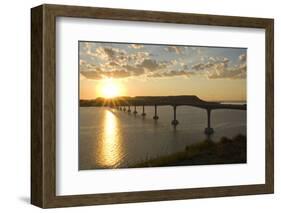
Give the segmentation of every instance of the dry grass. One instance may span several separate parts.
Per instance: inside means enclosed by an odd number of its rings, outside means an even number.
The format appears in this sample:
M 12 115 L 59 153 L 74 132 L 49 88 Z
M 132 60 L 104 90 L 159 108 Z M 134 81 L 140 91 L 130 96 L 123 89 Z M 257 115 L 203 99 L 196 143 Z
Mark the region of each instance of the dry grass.
M 130 168 L 149 167 L 173 166 L 188 165 L 202 165 L 219 164 L 242 163 L 246 163 L 246 136 L 238 135 L 231 139 L 224 137 L 218 142 L 215 142 L 210 140 L 206 140 L 200 143 L 194 144 L 186 147 L 184 151 L 178 152 L 170 155 L 148 159 L 142 162 L 137 163 L 129 166 Z

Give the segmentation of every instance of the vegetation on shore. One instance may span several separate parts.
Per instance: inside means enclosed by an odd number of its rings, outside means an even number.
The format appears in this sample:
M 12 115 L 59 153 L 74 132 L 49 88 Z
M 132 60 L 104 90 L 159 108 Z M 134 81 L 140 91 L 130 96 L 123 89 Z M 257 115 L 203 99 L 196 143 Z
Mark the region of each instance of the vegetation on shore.
M 179 152 L 165 156 L 162 156 L 146 160 L 129 166 L 130 168 L 149 167 L 173 166 L 188 165 L 202 165 L 219 164 L 246 163 L 246 136 L 242 135 L 237 135 L 231 139 L 226 137 L 222 137 L 219 142 L 215 142 L 207 138 L 205 141 L 187 146 L 184 151 Z

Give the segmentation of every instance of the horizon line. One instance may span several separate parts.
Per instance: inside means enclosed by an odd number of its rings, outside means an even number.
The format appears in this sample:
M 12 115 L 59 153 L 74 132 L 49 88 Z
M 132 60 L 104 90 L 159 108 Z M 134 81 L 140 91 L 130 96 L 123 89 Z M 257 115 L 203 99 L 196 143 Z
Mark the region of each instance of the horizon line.
M 174 97 L 185 96 L 195 96 L 203 100 L 207 100 L 199 97 L 200 96 L 192 95 L 156 95 L 158 96 L 154 95 L 155 96 L 151 95 L 147 95 L 145 96 L 118 96 L 110 98 L 102 97 L 98 96 L 100 97 L 91 98 L 87 98 L 81 99 L 80 97 L 79 101 L 84 100 L 90 101 L 91 100 L 95 100 L 99 98 L 106 99 L 110 100 L 108 99 L 124 98 L 128 98 L 145 97 L 166 97 L 170 96 Z M 219 102 L 217 101 L 223 102 L 221 101 L 230 102 L 247 102 L 247 100 L 243 99 L 245 100 L 241 100 L 233 99 L 235 100 L 227 99 L 206 99 L 209 101 L 214 101 Z

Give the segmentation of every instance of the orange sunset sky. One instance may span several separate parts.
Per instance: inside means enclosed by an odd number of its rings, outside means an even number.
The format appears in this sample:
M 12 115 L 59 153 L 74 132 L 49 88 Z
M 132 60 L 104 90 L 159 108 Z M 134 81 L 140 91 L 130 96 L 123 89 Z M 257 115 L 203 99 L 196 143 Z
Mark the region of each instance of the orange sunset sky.
M 204 100 L 215 101 L 246 101 L 246 58 L 247 48 L 209 47 L 145 44 L 112 43 L 100 42 L 87 42 L 79 41 L 79 47 L 80 96 L 80 99 L 94 99 L 98 97 L 105 97 L 109 98 L 117 96 L 155 96 L 178 95 L 196 95 Z

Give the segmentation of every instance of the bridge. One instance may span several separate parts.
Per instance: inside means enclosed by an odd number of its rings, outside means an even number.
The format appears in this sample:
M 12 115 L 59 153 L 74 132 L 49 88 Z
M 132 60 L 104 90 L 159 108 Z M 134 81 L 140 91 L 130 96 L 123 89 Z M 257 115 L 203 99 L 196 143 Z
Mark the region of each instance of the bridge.
M 131 108 L 135 109 L 132 113 L 137 114 L 137 106 L 142 106 L 142 111 L 141 116 L 146 116 L 145 109 L 146 106 L 154 106 L 154 114 L 153 119 L 158 120 L 159 118 L 157 108 L 161 106 L 171 106 L 173 110 L 173 119 L 171 122 L 172 125 L 176 127 L 179 123 L 177 119 L 177 108 L 181 106 L 190 106 L 205 109 L 207 114 L 207 126 L 205 129 L 205 133 L 209 135 L 215 133 L 211 125 L 211 111 L 220 109 L 243 110 L 247 110 L 247 104 L 225 104 L 218 102 L 210 102 L 202 100 L 196 96 L 188 95 L 183 96 L 148 96 L 126 97 L 118 97 L 110 99 L 106 99 L 100 98 L 96 99 L 94 104 L 102 106 L 108 106 L 116 108 L 121 111 L 126 111 L 131 114 Z

